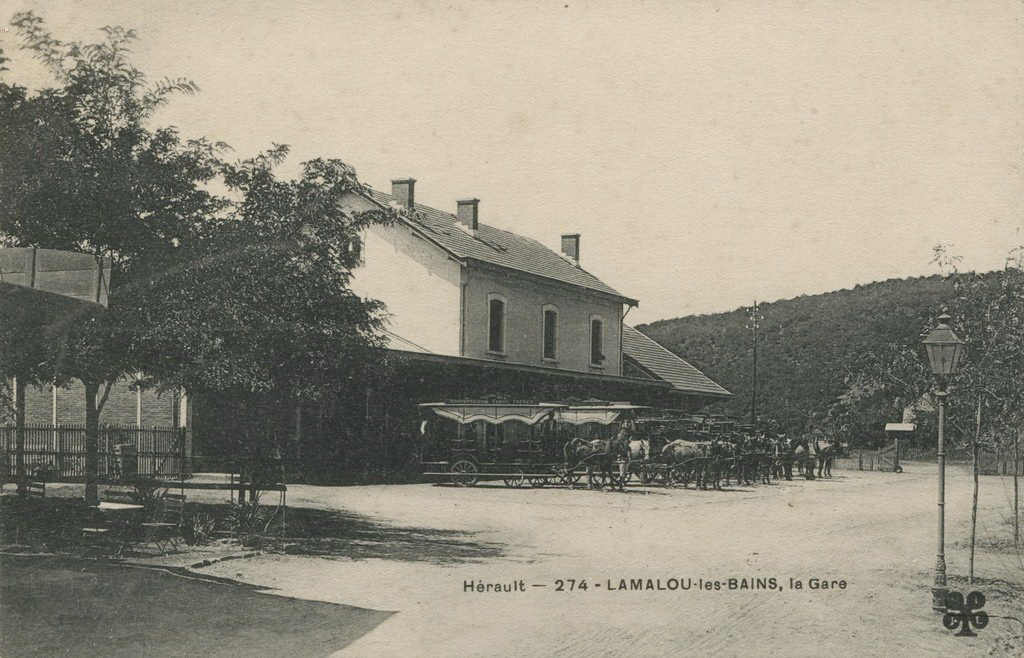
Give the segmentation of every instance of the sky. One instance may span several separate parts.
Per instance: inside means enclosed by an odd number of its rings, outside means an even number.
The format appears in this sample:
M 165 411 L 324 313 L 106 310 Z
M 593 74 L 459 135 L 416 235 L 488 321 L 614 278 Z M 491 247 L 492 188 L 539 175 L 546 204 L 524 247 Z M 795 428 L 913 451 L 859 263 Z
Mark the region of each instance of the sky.
M 184 135 L 227 141 L 242 158 L 278 142 L 293 147 L 283 174 L 294 175 L 306 158 L 339 157 L 356 168 L 362 181 L 388 191 L 392 178 L 415 177 L 417 201 L 454 212 L 456 198 L 479 197 L 481 222 L 527 235 L 557 250 L 561 233 L 581 233 L 581 265 L 639 303 L 629 321 L 639 323 L 834 290 L 885 279 L 936 273 L 931 246 L 946 241 L 961 258 L 961 269 L 984 271 L 1003 267 L 1008 250 L 1024 241 L 1024 3 L 991 1 L 691 2 L 328 2 L 137 2 L 0 0 L 2 24 L 17 10 L 33 8 L 59 40 L 99 41 L 104 24 L 137 29 L 134 62 L 153 79 L 186 76 L 200 85 L 200 94 L 176 98 L 155 116 L 155 125 L 175 124 Z M 18 48 L 14 30 L 0 26 L 0 46 L 13 60 L 5 79 L 34 88 L 48 84 L 44 71 Z

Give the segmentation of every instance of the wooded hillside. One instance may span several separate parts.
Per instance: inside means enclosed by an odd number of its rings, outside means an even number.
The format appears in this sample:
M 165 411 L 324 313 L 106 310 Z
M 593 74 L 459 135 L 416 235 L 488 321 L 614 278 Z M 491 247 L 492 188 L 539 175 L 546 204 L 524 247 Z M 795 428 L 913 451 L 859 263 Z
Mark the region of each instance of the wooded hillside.
M 920 333 L 945 304 L 951 304 L 956 296 L 953 279 L 936 275 L 928 277 L 888 280 L 827 293 L 759 304 L 762 319 L 758 333 L 758 416 L 764 423 L 774 418 L 784 431 L 797 432 L 807 429 L 812 417 L 822 420 L 840 397 L 849 394 L 857 369 L 865 354 L 887 344 L 915 345 L 920 342 Z M 746 308 L 724 313 L 681 317 L 638 326 L 640 330 L 683 357 L 735 394 L 732 400 L 718 404 L 716 409 L 745 420 L 750 418 L 752 381 L 752 338 Z M 899 422 L 904 401 L 891 400 L 887 418 L 877 418 L 879 429 L 886 421 Z M 986 279 L 1000 276 L 998 272 L 981 276 Z M 924 364 L 924 349 L 918 349 Z

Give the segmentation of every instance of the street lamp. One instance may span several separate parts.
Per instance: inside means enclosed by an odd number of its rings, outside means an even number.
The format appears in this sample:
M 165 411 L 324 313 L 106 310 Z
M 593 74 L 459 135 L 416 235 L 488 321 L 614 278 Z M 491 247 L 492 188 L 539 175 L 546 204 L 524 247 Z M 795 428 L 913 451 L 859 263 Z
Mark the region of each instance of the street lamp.
M 932 590 L 932 606 L 934 610 L 945 611 L 945 599 L 947 591 L 946 568 L 944 553 L 944 514 L 945 482 L 944 425 L 944 407 L 947 394 L 948 378 L 957 373 L 964 350 L 964 343 L 958 338 L 949 325 L 951 318 L 944 311 L 938 318 L 939 324 L 923 339 L 932 373 L 936 376 L 937 386 L 935 393 L 938 403 L 938 434 L 937 451 L 938 473 L 938 518 L 937 551 L 935 570 L 935 581 Z

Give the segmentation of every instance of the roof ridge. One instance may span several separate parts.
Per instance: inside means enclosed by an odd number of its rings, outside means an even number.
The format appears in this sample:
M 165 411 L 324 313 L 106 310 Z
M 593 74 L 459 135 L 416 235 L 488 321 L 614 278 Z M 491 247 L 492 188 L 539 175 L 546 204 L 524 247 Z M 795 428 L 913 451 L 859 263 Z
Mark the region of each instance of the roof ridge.
M 558 252 L 536 238 L 484 223 L 478 223 L 478 230 L 482 235 L 456 229 L 458 215 L 416 201 L 406 219 L 411 225 L 433 233 L 431 240 L 458 259 L 471 259 L 540 277 L 601 294 L 610 295 L 635 306 L 638 302 L 614 289 L 589 271 L 568 261 Z M 395 202 L 395 196 L 366 184 L 367 195 L 373 202 L 382 204 Z

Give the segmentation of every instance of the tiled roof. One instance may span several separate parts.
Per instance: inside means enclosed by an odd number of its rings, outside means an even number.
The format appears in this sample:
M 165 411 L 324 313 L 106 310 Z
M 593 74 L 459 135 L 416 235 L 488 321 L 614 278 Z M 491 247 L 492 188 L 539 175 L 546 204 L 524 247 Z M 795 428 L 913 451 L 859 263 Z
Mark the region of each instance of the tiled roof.
M 611 295 L 636 304 L 636 300 L 626 297 L 581 268 L 537 241 L 520 235 L 480 223 L 475 236 L 463 229 L 454 215 L 417 203 L 414 207 L 418 214 L 414 223 L 423 229 L 426 235 L 457 258 L 472 259 L 550 279 Z M 370 189 L 370 198 L 384 206 L 397 202 L 390 194 Z
M 639 331 L 627 325 L 623 325 L 622 343 L 624 355 L 636 361 L 641 367 L 657 377 L 672 384 L 674 388 L 681 391 L 719 396 L 731 396 L 730 392 L 713 381 L 693 366 Z

